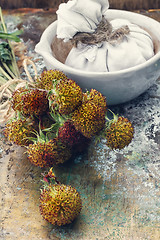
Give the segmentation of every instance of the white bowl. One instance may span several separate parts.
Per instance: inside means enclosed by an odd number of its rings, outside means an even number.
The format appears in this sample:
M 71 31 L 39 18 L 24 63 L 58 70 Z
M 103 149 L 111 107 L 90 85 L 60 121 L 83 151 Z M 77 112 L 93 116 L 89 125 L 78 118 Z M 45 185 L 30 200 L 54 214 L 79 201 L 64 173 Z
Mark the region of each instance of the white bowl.
M 112 72 L 88 72 L 72 68 L 62 63 L 55 58 L 52 53 L 51 45 L 54 38 L 56 34 L 57 21 L 54 22 L 46 28 L 41 37 L 40 42 L 36 45 L 35 50 L 38 53 L 43 56 L 44 61 L 47 69 L 57 69 L 62 71 L 70 78 L 76 81 L 80 85 L 83 90 L 87 89 L 88 90 L 92 88 L 96 89 L 106 96 L 108 105 L 113 105 L 122 103 L 126 102 L 135 98 L 141 94 L 145 91 L 157 80 L 160 75 L 160 23 L 154 19 L 135 13 L 127 11 L 119 10 L 113 10 L 109 9 L 107 16 L 109 20 L 119 18 L 127 19 L 133 23 L 138 25 L 148 31 L 152 36 L 157 49 L 157 51 L 155 55 L 144 63 L 124 70 Z

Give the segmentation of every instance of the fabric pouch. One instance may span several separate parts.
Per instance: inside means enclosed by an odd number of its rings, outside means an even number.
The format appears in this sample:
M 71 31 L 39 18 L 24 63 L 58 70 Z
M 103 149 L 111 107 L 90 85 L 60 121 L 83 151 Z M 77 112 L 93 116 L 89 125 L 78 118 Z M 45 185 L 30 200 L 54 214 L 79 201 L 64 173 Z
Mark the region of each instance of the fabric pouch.
M 98 72 L 108 72 L 117 71 L 129 68 L 145 62 L 154 55 L 154 48 L 152 38 L 149 33 L 137 25 L 136 25 L 125 19 L 115 19 L 107 22 L 107 12 L 109 5 L 108 1 L 104 0 L 86 0 L 88 1 L 80 0 L 74 0 L 69 2 L 66 4 L 61 4 L 57 12 L 58 16 L 57 37 L 62 38 L 65 42 L 70 41 L 75 43 L 74 46 L 69 53 L 66 59 L 65 64 L 73 68 L 87 71 Z M 93 8 L 93 12 L 89 10 Z M 83 7 L 85 3 L 86 7 Z

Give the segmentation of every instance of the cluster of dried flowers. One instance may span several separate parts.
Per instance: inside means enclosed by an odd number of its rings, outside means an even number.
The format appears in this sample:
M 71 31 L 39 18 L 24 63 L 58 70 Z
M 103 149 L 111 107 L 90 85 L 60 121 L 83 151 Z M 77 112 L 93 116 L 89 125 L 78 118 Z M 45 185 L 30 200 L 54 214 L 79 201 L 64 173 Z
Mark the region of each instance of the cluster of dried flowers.
M 25 146 L 27 150 L 26 152 L 31 163 L 39 167 L 51 167 L 47 175 L 44 175 L 44 187 L 41 191 L 40 198 L 40 211 L 43 218 L 52 224 L 60 226 L 71 223 L 79 214 L 82 208 L 82 203 L 81 196 L 74 187 L 68 186 L 60 183 L 55 176 L 51 168 L 57 164 L 62 164 L 74 155 L 84 151 L 94 137 L 98 139 L 103 138 L 107 139 L 107 145 L 112 149 L 121 149 L 128 145 L 132 140 L 134 131 L 132 125 L 129 120 L 123 117 L 119 117 L 114 114 L 112 119 L 107 118 L 108 113 L 106 99 L 101 93 L 94 89 L 84 93 L 78 84 L 74 81 L 66 76 L 63 72 L 56 70 L 45 71 L 33 81 L 29 73 L 27 75 L 30 82 L 20 79 L 20 75 L 15 56 L 13 46 L 9 40 L 20 41 L 18 36 L 22 31 L 18 31 L 12 34 L 8 33 L 2 14 L 0 7 L 0 22 L 2 26 L 2 30 L 0 34 L 0 39 L 5 39 L 0 45 L 0 113 L 3 119 L 10 118 L 5 127 L 4 134 L 10 142 L 21 146 Z M 21 61 L 24 57 L 24 68 L 27 74 L 27 62 L 31 63 L 37 76 L 37 72 L 34 63 L 21 54 Z M 16 90 L 13 85 L 18 83 Z
M 93 138 L 106 138 L 108 147 L 112 149 L 121 149 L 128 145 L 132 140 L 134 132 L 133 126 L 129 120 L 123 117 L 119 117 L 112 113 L 112 120 L 107 117 L 108 112 L 106 99 L 101 93 L 94 89 L 84 92 L 76 82 L 66 76 L 63 72 L 56 70 L 47 70 L 37 77 L 33 87 L 28 85 L 19 88 L 13 92 L 11 100 L 11 106 L 15 113 L 15 117 L 6 124 L 4 132 L 5 136 L 12 142 L 18 145 L 26 147 L 28 158 L 33 165 L 41 167 L 52 167 L 56 164 L 62 164 L 71 158 L 72 154 L 77 154 L 85 150 Z M 43 218 L 53 224 L 62 225 L 69 223 L 80 213 L 82 206 L 80 195 L 73 187 L 60 184 L 56 179 L 51 169 L 45 177 L 47 184 L 41 193 L 40 200 L 40 210 Z M 52 183 L 54 179 L 55 184 Z

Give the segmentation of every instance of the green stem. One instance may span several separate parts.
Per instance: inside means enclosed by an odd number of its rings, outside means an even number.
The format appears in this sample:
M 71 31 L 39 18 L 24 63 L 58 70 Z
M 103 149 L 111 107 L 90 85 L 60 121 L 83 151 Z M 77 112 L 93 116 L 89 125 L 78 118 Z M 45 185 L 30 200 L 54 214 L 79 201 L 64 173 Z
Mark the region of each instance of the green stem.
M 2 24 L 4 32 L 7 33 L 7 29 L 3 18 L 1 6 L 0 9 L 0 17 Z
M 7 65 L 7 64 L 3 62 L 4 63 L 2 63 L 4 67 L 11 76 L 13 79 L 17 77 L 14 75 L 14 74 Z
M 11 44 L 10 44 L 12 56 L 13 58 L 12 62 L 13 70 L 14 74 L 18 77 L 16 78 L 20 78 L 20 75 L 19 70 L 17 65 L 15 56 L 12 48 Z M 8 40 L 8 42 L 9 42 L 9 41 Z
M 113 116 L 112 120 L 111 118 L 110 120 L 107 115 L 106 113 L 105 119 L 108 121 L 117 121 L 118 117 L 118 115 L 117 115 L 109 109 L 108 110 Z
M 10 80 L 12 79 L 4 70 L 0 65 L 0 74 L 1 72 L 3 76 L 4 75 L 8 80 Z
M 111 124 L 115 122 L 117 122 L 118 118 L 118 115 L 114 114 L 109 108 L 108 111 L 112 114 L 112 118 L 110 119 L 107 115 L 107 113 L 105 117 L 106 123 L 105 124 L 106 128 L 110 128 Z

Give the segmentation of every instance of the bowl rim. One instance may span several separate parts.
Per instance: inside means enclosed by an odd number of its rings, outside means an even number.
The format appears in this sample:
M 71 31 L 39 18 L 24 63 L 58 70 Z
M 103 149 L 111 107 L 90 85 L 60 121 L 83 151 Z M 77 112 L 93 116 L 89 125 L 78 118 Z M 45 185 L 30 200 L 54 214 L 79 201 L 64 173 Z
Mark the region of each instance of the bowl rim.
M 152 57 L 145 62 L 129 68 L 121 70 L 109 72 L 99 72 L 85 71 L 78 69 L 73 68 L 64 64 L 56 59 L 52 54 L 52 51 L 45 52 L 47 51 L 43 50 L 39 50 L 39 46 L 44 43 L 43 41 L 45 40 L 49 33 L 51 34 L 53 28 L 56 28 L 58 19 L 57 21 L 52 22 L 44 31 L 41 36 L 39 43 L 36 45 L 35 50 L 35 51 L 41 55 L 52 63 L 54 61 L 60 70 L 68 72 L 71 74 L 81 75 L 90 76 L 94 74 L 94 76 L 106 76 L 114 76 L 118 75 L 118 76 L 125 73 L 125 74 L 137 71 L 139 71 L 150 66 L 154 64 L 156 64 L 157 61 L 160 60 L 160 51 L 157 53 Z M 137 13 L 129 11 L 124 10 L 112 9 L 108 9 L 109 12 L 114 14 L 117 12 L 125 14 L 126 16 L 128 15 L 132 16 L 131 15 L 140 17 L 142 19 L 155 23 L 160 25 L 160 23 L 156 20 L 144 15 Z

